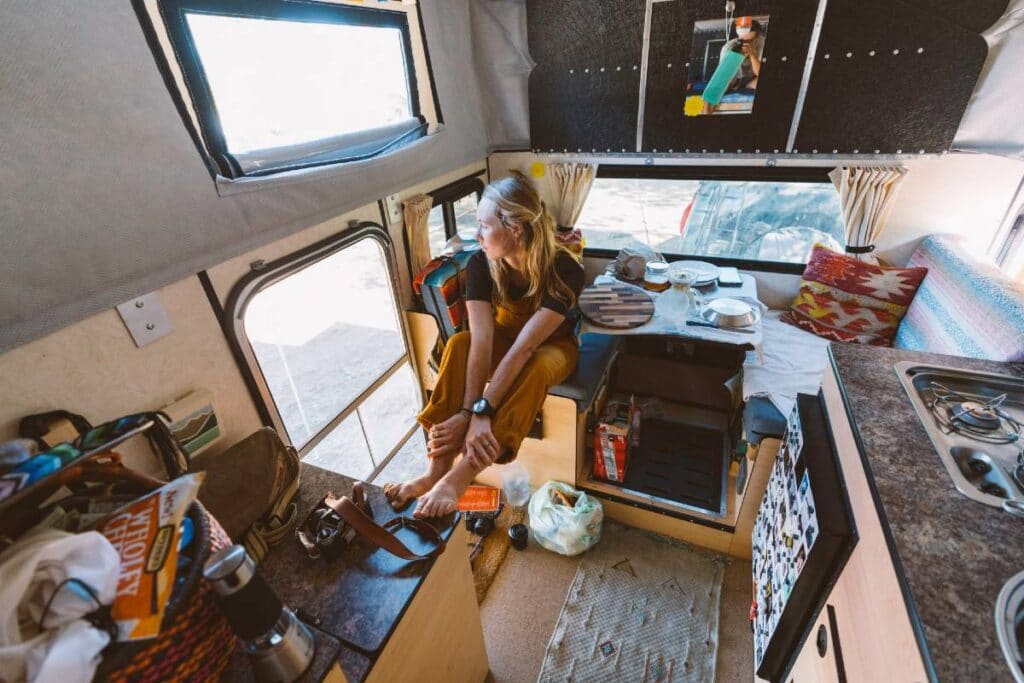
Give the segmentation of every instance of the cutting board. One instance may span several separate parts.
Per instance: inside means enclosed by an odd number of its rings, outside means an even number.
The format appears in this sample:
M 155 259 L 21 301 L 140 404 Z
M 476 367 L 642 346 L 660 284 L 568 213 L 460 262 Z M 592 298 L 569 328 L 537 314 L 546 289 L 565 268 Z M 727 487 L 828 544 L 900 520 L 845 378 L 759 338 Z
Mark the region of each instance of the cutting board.
M 638 287 L 620 283 L 596 285 L 585 289 L 579 297 L 579 307 L 584 316 L 596 325 L 612 328 L 633 328 L 644 324 L 654 315 L 655 303 L 646 291 Z

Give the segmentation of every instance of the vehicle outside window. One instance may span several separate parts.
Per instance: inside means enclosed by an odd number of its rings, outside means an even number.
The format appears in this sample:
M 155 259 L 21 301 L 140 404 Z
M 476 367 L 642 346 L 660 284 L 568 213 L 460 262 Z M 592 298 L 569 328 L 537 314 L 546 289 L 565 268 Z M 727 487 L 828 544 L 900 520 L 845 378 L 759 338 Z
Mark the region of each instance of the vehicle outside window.
M 723 180 L 599 177 L 594 181 L 577 225 L 584 233 L 587 248 L 616 250 L 640 243 L 666 255 L 678 254 L 789 263 L 805 263 L 814 243 L 821 243 L 833 249 L 841 249 L 845 241 L 844 230 L 837 192 L 830 183 L 763 180 Z
M 425 443 L 414 419 L 422 404 L 404 337 L 383 243 L 375 237 L 364 237 L 258 289 L 246 303 L 242 323 L 244 338 L 257 375 L 262 381 L 272 416 L 306 462 L 364 480 L 384 467 L 405 445 L 411 457 L 423 457 Z

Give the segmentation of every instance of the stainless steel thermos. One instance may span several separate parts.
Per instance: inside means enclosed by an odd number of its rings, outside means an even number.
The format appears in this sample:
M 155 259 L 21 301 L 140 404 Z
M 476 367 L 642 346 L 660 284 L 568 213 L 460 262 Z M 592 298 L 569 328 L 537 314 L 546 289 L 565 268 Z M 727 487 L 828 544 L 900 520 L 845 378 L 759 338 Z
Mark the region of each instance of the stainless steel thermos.
M 315 643 L 311 631 L 279 599 L 256 571 L 255 564 L 241 545 L 234 545 L 219 550 L 210 557 L 204 568 L 204 577 L 213 585 L 222 608 L 233 630 L 240 639 L 252 663 L 257 680 L 263 683 L 292 683 L 305 672 L 313 658 Z

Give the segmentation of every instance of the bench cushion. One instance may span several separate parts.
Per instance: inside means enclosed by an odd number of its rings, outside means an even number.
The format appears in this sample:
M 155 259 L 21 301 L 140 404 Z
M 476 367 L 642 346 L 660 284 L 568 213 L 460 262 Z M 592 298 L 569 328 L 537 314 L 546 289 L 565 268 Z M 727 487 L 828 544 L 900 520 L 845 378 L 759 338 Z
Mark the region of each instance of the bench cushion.
M 617 352 L 620 340 L 617 336 L 588 333 L 580 336 L 580 355 L 576 370 L 572 376 L 564 382 L 549 389 L 549 394 L 575 400 L 580 411 L 586 410 L 590 407 Z
M 763 438 L 781 438 L 786 428 L 786 419 L 769 397 L 759 394 L 748 399 L 745 406 L 743 416 L 744 438 L 751 444 L 759 444 Z
M 1024 361 L 1024 286 L 1013 282 L 993 265 L 973 258 L 967 252 L 966 241 L 957 235 L 933 235 L 924 239 L 912 255 L 908 266 L 928 267 L 928 273 L 898 330 L 893 343 L 896 348 L 1008 362 Z

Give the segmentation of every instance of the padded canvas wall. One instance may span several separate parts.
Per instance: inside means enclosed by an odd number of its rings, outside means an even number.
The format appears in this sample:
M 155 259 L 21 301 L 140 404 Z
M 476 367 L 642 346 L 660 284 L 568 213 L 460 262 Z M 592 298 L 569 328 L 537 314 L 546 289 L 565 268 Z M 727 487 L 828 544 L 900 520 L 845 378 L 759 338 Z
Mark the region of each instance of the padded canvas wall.
M 840 153 L 931 153 L 949 150 L 987 55 L 985 40 L 976 32 L 945 19 L 942 13 L 897 0 L 858 0 L 854 3 L 833 1 L 828 4 L 795 145 L 800 152 L 836 150 Z
M 686 116 L 683 111 L 696 22 L 725 17 L 724 3 L 719 0 L 596 0 L 584 3 L 526 0 L 530 51 L 538 64 L 530 79 L 531 148 L 538 152 L 681 154 L 889 154 L 948 151 L 986 56 L 985 42 L 978 34 L 999 17 L 1008 0 L 979 0 L 975 2 L 908 0 L 737 0 L 735 15 L 769 15 L 761 69 L 751 114 Z M 818 43 L 808 72 L 808 54 L 818 36 Z M 819 33 L 815 34 L 816 17 L 825 8 Z M 799 96 L 807 74 L 806 100 Z M 644 23 L 648 11 L 650 28 L 645 36 Z
M 265 243 L 486 156 L 486 140 L 469 31 L 469 0 L 422 3 L 421 9 L 445 125 L 440 135 L 392 156 L 351 166 L 323 178 L 220 198 L 171 100 L 129 2 L 82 3 L 58 0 L 42 3 L 14 0 L 0 4 L 0 188 L 0 350 L 10 348 Z

